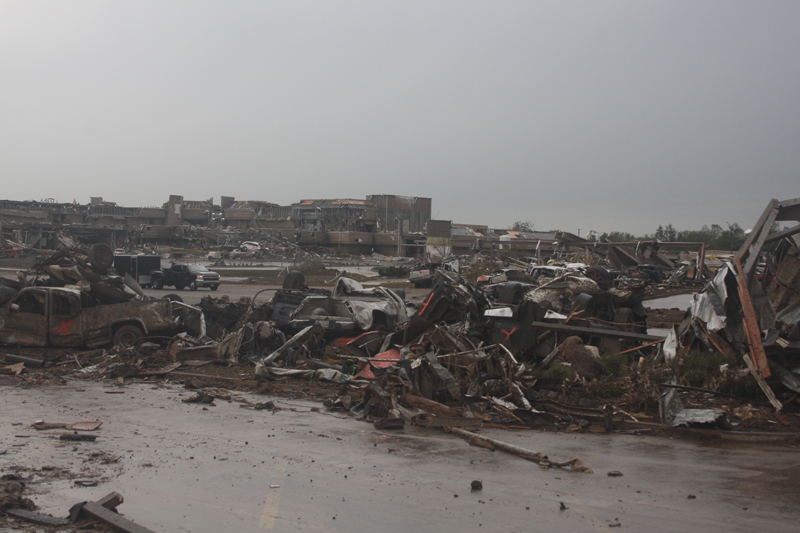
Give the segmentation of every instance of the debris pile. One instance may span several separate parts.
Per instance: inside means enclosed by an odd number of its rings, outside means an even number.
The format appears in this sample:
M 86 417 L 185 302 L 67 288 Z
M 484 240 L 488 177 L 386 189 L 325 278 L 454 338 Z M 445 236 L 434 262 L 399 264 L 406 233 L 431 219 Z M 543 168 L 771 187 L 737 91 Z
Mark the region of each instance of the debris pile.
M 800 220 L 800 198 L 781 202 L 775 200 L 771 201 L 742 247 L 735 255 L 732 262 L 723 265 L 701 293 L 695 296 L 683 322 L 673 330 L 665 343 L 665 355 L 669 358 L 677 357 L 680 353 L 696 348 L 742 357 L 775 409 L 780 412 L 782 404 L 765 380 L 772 377 L 793 393 L 800 393 L 800 368 L 797 357 L 800 353 L 800 225 L 775 234 L 770 233 L 775 221 Z
M 201 314 L 186 331 L 167 334 L 157 344 L 113 338 L 116 348 L 102 354 L 108 361 L 83 365 L 116 377 L 169 375 L 181 366 L 254 365 L 254 376 L 268 383 L 293 378 L 324 382 L 340 389 L 327 405 L 365 420 L 447 427 L 478 427 L 483 424 L 532 426 L 543 425 L 576 431 L 610 431 L 652 409 L 659 409 L 662 422 L 673 425 L 697 423 L 730 426 L 718 413 L 694 413 L 681 402 L 680 394 L 711 382 L 688 383 L 688 366 L 693 360 L 717 354 L 730 359 L 719 367 L 719 383 L 754 378 L 777 411 L 783 406 L 767 379 L 800 394 L 800 369 L 795 358 L 800 351 L 800 229 L 769 234 L 774 220 L 800 219 L 800 200 L 772 203 L 732 262 L 723 264 L 702 292 L 696 295 L 683 321 L 665 337 L 647 334 L 647 312 L 642 304 L 649 281 L 619 274 L 598 265 L 537 266 L 514 280 L 513 269 L 479 283 L 464 280 L 455 266 L 428 272 L 432 289 L 417 305 L 405 301 L 404 290 L 365 286 L 341 274 L 333 280 L 332 290 L 310 289 L 301 272 L 290 272 L 270 302 L 256 303 L 259 293 L 234 303 L 227 298 L 204 297 L 198 306 L 176 307 Z M 107 295 L 116 284 L 96 272 L 91 261 L 57 254 L 20 276 L 20 284 L 51 284 Z M 628 262 L 625 242 L 607 247 L 607 260 Z M 634 255 L 658 256 L 653 243 L 635 249 Z M 606 403 L 626 394 L 629 413 Z M 123 285 L 133 300 L 146 299 L 132 282 Z M 702 280 L 707 266 L 682 271 Z M 675 278 L 662 272 L 667 263 L 658 267 L 658 279 Z M 699 387 L 712 395 L 721 391 Z
M 521 303 L 498 306 L 487 299 L 481 289 L 437 270 L 433 289 L 418 308 L 405 304 L 402 311 L 411 317 L 407 320 L 374 328 L 375 321 L 357 320 L 353 310 L 363 303 L 364 290 L 352 280 L 340 278 L 335 289 L 329 297 L 309 296 L 296 311 L 285 330 L 294 334 L 275 350 L 258 355 L 248 350 L 248 359 L 256 363 L 256 375 L 272 380 L 290 377 L 324 380 L 344 385 L 335 399 L 328 401 L 329 407 L 369 421 L 399 419 L 421 425 L 445 427 L 480 427 L 483 423 L 535 425 L 545 423 L 568 427 L 573 421 L 559 418 L 564 408 L 548 409 L 556 402 L 547 392 L 535 389 L 537 380 L 529 370 L 547 364 L 561 365 L 573 380 L 591 380 L 601 373 L 600 349 L 576 334 L 566 335 L 552 329 L 561 326 L 571 333 L 578 331 L 586 340 L 604 347 L 607 336 L 649 336 L 632 333 L 598 317 L 620 310 L 622 304 L 637 306 L 632 293 L 614 289 L 608 295 L 586 276 L 574 275 L 558 280 L 561 296 L 552 297 L 556 289 L 549 285 L 532 290 Z M 308 306 L 327 311 L 331 298 L 337 298 L 350 315 L 341 319 L 319 311 L 300 322 L 297 318 Z M 607 418 L 596 403 L 585 399 L 583 407 L 599 420 Z M 368 294 L 370 304 L 393 302 L 391 295 L 386 292 Z M 346 321 L 352 324 L 353 336 L 341 336 L 344 328 L 331 324 Z M 249 323 L 230 335 L 243 335 L 249 328 L 258 331 L 264 325 Z M 592 295 L 581 291 L 589 291 L 603 302 L 594 307 Z M 580 299 L 581 310 L 575 311 L 575 299 Z M 255 334 L 259 343 L 265 339 L 264 334 Z M 571 317 L 559 312 L 571 308 Z M 372 307 L 373 314 L 385 308 Z
M 86 254 L 72 251 L 61 251 L 45 258 L 26 271 L 18 271 L 16 280 L 0 277 L 0 306 L 20 290 L 26 287 L 53 287 L 66 288 L 80 291 L 89 297 L 98 305 L 110 304 L 130 301 L 141 297 L 141 290 L 133 279 L 127 279 L 109 272 L 113 259 L 113 253 L 107 245 L 97 244 L 90 247 Z

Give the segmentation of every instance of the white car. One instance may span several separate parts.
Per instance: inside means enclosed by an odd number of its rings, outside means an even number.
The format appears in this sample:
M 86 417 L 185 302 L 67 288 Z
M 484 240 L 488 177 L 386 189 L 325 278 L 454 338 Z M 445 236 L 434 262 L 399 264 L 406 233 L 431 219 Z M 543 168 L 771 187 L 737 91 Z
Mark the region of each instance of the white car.
M 254 253 L 253 251 L 245 248 L 237 248 L 230 252 L 229 257 L 231 259 L 242 259 L 246 258 L 253 257 Z

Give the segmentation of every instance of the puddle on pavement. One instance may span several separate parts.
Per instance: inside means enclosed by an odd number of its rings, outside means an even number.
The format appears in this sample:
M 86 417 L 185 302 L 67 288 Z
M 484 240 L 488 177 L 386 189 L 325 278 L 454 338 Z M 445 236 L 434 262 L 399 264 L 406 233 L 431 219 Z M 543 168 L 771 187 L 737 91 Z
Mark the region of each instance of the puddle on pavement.
M 650 309 L 671 309 L 675 308 L 680 309 L 688 309 L 691 303 L 694 293 L 687 294 L 681 294 L 663 297 L 644 301 L 643 306 Z

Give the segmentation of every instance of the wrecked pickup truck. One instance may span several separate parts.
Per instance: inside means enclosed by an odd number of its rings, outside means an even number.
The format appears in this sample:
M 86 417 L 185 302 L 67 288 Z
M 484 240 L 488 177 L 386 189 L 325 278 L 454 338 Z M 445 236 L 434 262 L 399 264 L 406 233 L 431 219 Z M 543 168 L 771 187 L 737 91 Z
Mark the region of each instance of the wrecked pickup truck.
M 203 334 L 205 329 L 202 314 L 199 310 L 184 304 L 163 299 L 139 300 L 107 305 L 96 305 L 88 294 L 75 289 L 51 287 L 30 287 L 22 289 L 0 309 L 0 344 L 44 347 L 49 346 L 78 347 L 83 346 L 90 348 L 112 344 L 128 347 L 133 345 L 146 335 L 168 331 L 174 331 L 191 323 L 193 331 Z
M 366 288 L 353 279 L 342 277 L 337 280 L 330 296 L 316 295 L 308 295 L 293 313 L 289 322 L 290 327 L 298 329 L 317 324 L 330 331 L 344 331 L 357 329 L 368 330 L 394 331 L 397 325 L 407 321 L 411 315 L 402 297 L 394 291 L 382 287 Z

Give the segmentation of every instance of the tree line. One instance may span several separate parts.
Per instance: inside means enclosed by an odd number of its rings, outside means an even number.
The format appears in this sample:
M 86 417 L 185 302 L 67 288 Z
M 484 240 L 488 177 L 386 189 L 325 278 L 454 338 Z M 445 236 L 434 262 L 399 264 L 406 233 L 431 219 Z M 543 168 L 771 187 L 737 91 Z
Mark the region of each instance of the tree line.
M 613 241 L 621 242 L 644 241 L 655 240 L 665 242 L 704 242 L 709 249 L 734 251 L 739 249 L 746 238 L 745 231 L 736 223 L 728 224 L 726 229 L 717 224 L 705 225 L 700 230 L 678 230 L 670 223 L 665 226 L 659 225 L 655 233 L 636 236 L 630 233 L 615 231 L 601 234 L 595 238 L 591 235 L 590 240 L 602 242 L 607 238 Z M 773 229 L 777 231 L 777 226 Z
M 727 229 L 718 224 L 704 225 L 700 230 L 678 230 L 670 223 L 666 225 L 659 225 L 654 234 L 635 235 L 631 233 L 619 231 L 606 232 L 602 233 L 591 232 L 585 239 L 595 242 L 603 242 L 607 239 L 616 242 L 655 241 L 670 242 L 704 242 L 708 249 L 733 251 L 738 250 L 746 239 L 745 231 L 736 223 L 726 223 Z M 510 229 L 526 231 L 533 231 L 533 224 L 528 221 L 516 221 Z M 781 226 L 776 221 L 771 229 L 771 233 L 779 231 Z

